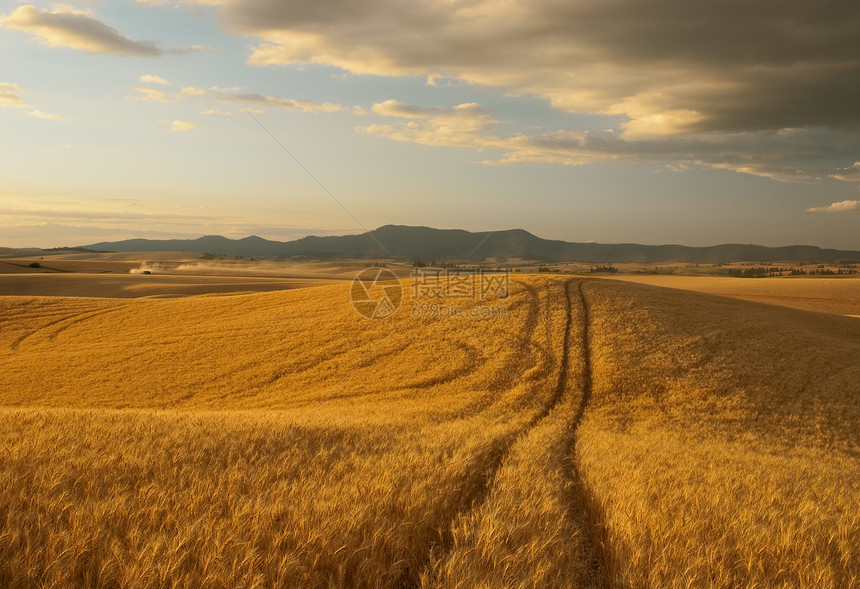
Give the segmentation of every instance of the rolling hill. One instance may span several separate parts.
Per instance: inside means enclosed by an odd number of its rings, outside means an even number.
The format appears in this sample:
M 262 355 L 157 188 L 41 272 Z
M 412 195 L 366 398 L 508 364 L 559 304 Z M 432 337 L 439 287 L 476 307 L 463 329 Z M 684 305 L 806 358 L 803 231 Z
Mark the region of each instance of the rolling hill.
M 805 246 L 768 247 L 753 245 L 727 244 L 708 247 L 690 247 L 678 245 L 656 245 L 577 243 L 542 239 L 522 229 L 475 233 L 462 230 L 446 230 L 421 227 L 387 225 L 370 232 L 357 235 L 316 237 L 310 236 L 287 242 L 270 241 L 256 236 L 235 240 L 219 236 L 207 236 L 192 240 L 155 240 L 139 239 L 91 244 L 86 249 L 121 252 L 142 251 L 189 251 L 234 256 L 272 258 L 304 257 L 318 259 L 343 258 L 394 258 L 410 261 L 471 261 L 520 259 L 549 262 L 560 261 L 575 261 L 593 263 L 653 263 L 665 261 L 693 263 L 725 263 L 750 260 L 764 262 L 785 261 L 828 262 L 840 260 L 860 260 L 860 251 L 847 251 Z
M 479 304 L 507 311 L 488 320 L 465 314 L 444 320 L 413 312 L 423 304 L 407 287 L 400 310 L 383 321 L 364 320 L 350 305 L 348 284 L 244 295 L 138 300 L 0 296 L 0 585 L 7 587 L 256 586 L 279 587 L 650 587 L 860 587 L 860 364 L 860 320 L 610 280 L 524 276 L 513 281 L 510 298 L 455 302 L 467 309 Z
M 18 249 L 12 248 L 0 247 L 0 259 L 5 258 L 10 258 L 31 256 L 37 254 L 42 250 L 36 249 Z

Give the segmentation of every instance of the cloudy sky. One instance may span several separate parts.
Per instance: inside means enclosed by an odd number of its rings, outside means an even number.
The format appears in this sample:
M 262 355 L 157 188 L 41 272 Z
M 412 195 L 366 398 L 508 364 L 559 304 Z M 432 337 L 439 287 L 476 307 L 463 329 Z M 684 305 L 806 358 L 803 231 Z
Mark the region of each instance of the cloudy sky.
M 704 3 L 681 0 L 126 0 L 72 0 L 62 3 L 0 1 L 0 246 L 76 245 L 132 237 L 173 238 L 216 234 L 289 239 L 309 234 L 352 233 L 390 223 L 479 230 L 522 227 L 544 237 L 576 241 L 708 244 L 724 243 L 807 244 L 860 250 L 860 11 L 853 0 L 720 0 Z

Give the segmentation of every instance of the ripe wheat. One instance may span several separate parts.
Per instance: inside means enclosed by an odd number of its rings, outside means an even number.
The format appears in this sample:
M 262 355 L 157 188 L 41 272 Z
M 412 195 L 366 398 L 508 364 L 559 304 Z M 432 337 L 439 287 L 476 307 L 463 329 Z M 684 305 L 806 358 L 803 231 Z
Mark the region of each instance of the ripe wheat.
M 248 295 L 143 300 L 1 297 L 0 307 L 0 586 L 11 587 L 305 586 L 310 587 L 707 587 L 860 586 L 860 474 L 856 425 L 860 419 L 860 328 L 855 321 L 649 287 L 558 277 L 524 277 L 513 282 L 510 299 L 487 301 L 507 307 L 507 315 L 491 319 L 414 319 L 408 286 L 402 310 L 384 321 L 370 321 L 354 313 L 344 285 Z

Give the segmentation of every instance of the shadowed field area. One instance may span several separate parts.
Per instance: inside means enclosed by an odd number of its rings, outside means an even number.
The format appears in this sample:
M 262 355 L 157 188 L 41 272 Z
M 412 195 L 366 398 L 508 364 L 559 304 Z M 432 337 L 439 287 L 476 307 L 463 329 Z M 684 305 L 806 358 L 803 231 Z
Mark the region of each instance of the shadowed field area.
M 51 296 L 111 298 L 178 297 L 206 294 L 224 294 L 277 291 L 329 284 L 350 279 L 367 264 L 295 263 L 258 262 L 234 259 L 207 259 L 196 253 L 176 252 L 138 252 L 134 253 L 94 253 L 60 254 L 40 257 L 0 259 L 0 296 Z
M 530 276 L 512 281 L 510 298 L 480 301 L 507 309 L 501 318 L 416 319 L 407 282 L 401 310 L 383 321 L 364 320 L 350 305 L 348 283 L 278 292 L 164 299 L 113 299 L 0 296 L 0 585 L 9 587 L 258 586 L 298 587 L 860 587 L 860 439 L 860 321 L 706 295 L 604 280 Z
M 180 275 L 108 274 L 89 274 L 76 272 L 65 274 L 46 273 L 34 274 L 0 274 L 0 295 L 110 298 L 179 297 L 209 294 L 223 294 L 278 291 L 334 283 L 335 278 L 307 277 L 286 278 L 272 277 L 249 277 L 216 275 L 210 276 Z

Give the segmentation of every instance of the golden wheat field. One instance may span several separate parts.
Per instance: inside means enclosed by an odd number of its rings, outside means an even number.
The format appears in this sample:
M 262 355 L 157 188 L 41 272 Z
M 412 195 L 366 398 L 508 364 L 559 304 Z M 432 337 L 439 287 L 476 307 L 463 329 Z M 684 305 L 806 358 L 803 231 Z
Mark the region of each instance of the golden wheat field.
M 852 277 L 829 278 L 823 277 L 802 277 L 744 278 L 712 276 L 652 275 L 616 275 L 615 279 L 638 283 L 721 295 L 725 296 L 812 311 L 853 316 L 860 316 L 860 278 Z
M 130 299 L 6 296 L 0 304 L 0 587 L 591 587 L 595 588 L 736 587 L 860 588 L 860 321 L 709 295 L 606 280 L 525 276 L 512 281 L 510 298 L 481 301 L 507 310 L 493 318 L 415 318 L 407 281 L 401 310 L 385 320 L 365 320 L 350 305 L 348 284 L 229 296 Z

